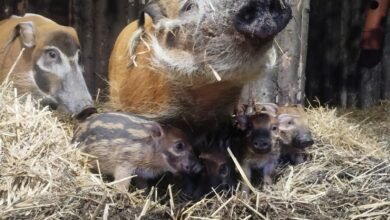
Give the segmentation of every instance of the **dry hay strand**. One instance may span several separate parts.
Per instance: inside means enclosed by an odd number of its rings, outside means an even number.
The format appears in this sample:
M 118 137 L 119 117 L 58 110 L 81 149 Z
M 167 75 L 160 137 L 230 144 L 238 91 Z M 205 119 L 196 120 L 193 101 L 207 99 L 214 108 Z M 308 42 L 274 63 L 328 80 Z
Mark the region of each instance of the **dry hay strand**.
M 307 109 L 307 115 L 317 143 L 308 150 L 308 161 L 297 166 L 287 166 L 279 168 L 275 185 L 262 189 L 258 188 L 257 192 L 247 196 L 236 190 L 233 196 L 216 196 L 211 199 L 205 199 L 186 208 L 183 212 L 183 218 L 198 219 L 303 219 L 390 219 L 390 180 L 389 145 L 379 142 L 364 131 L 358 123 L 354 122 L 345 115 L 339 116 L 335 109 L 321 107 L 314 109 Z
M 316 141 L 315 145 L 309 149 L 307 162 L 297 166 L 278 167 L 275 184 L 269 187 L 262 188 L 258 187 L 248 195 L 242 193 L 238 186 L 232 194 L 219 195 L 214 192 L 206 199 L 190 203 L 180 202 L 175 191 L 170 188 L 163 199 L 158 195 L 165 189 L 153 189 L 148 193 L 137 191 L 121 194 L 102 181 L 100 176 L 89 172 L 80 162 L 85 161 L 86 157 L 73 146 L 69 142 L 73 127 L 71 123 L 66 123 L 59 120 L 45 108 L 37 108 L 37 102 L 27 95 L 18 98 L 11 85 L 1 85 L 0 93 L 0 219 L 42 219 L 51 218 L 74 219 L 229 219 L 388 219 L 390 211 L 390 181 L 389 144 L 381 137 L 374 137 L 375 129 L 370 132 L 363 130 L 374 116 L 366 120 L 350 119 L 351 114 L 338 115 L 337 110 L 325 108 L 308 109 L 307 113 Z M 379 108 L 375 114 L 382 115 Z
M 85 161 L 86 157 L 74 146 L 69 143 L 73 126 L 59 121 L 47 108 L 39 108 L 39 104 L 28 95 L 18 96 L 16 90 L 10 85 L 2 84 L 0 88 L 0 213 L 0 219 L 42 219 L 51 218 L 78 219 L 82 218 L 93 219 L 98 216 L 108 220 L 112 215 L 133 218 L 141 213 L 145 201 L 142 190 L 126 194 L 121 194 L 107 186 L 98 175 L 91 174 L 80 162 Z M 162 210 L 157 203 L 149 205 L 156 210 Z M 163 212 L 157 212 L 156 216 L 161 216 Z
M 366 135 L 373 137 L 377 140 L 380 144 L 390 146 L 390 101 L 383 101 L 377 105 L 368 108 L 364 110 L 358 110 L 354 109 L 350 114 L 350 118 L 352 122 L 358 124 L 364 131 Z

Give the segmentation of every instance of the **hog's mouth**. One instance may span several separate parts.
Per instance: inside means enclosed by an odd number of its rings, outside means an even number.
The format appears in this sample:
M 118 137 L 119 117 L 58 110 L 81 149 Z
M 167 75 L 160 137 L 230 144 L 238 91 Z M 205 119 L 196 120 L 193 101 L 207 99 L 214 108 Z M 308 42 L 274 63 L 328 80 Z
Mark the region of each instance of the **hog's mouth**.
M 234 17 L 234 25 L 237 31 L 252 39 L 269 40 L 271 39 L 283 29 L 284 29 L 292 17 L 292 13 L 291 9 L 285 2 L 285 0 L 267 0 L 261 1 L 251 0 L 250 2 L 242 7 Z
M 313 145 L 314 144 L 314 140 L 294 140 L 293 142 L 293 146 L 298 149 L 304 149 Z
M 265 148 L 261 148 L 251 147 L 252 151 L 256 154 L 264 154 L 269 153 L 273 150 L 272 149 L 271 147 Z

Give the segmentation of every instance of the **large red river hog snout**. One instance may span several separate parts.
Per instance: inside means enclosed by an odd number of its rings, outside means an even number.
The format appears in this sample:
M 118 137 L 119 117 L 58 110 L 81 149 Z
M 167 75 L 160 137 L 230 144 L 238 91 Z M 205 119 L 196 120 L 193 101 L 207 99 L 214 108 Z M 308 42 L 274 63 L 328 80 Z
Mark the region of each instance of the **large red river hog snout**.
M 291 18 L 291 8 L 282 0 L 200 0 L 196 1 L 188 0 L 151 0 L 145 7 L 138 22 L 133 22 L 124 29 L 118 38 L 111 55 L 109 69 L 110 99 L 118 109 L 125 110 L 139 114 L 145 114 L 163 120 L 181 120 L 196 127 L 203 124 L 210 128 L 210 121 L 229 118 L 238 99 L 242 88 L 247 82 L 259 76 L 275 62 L 275 53 L 271 50 L 273 37 L 287 25 Z
M 42 103 L 60 111 L 71 114 L 79 118 L 90 114 L 96 111 L 92 100 L 83 77 L 83 67 L 80 56 L 81 50 L 76 31 L 70 27 L 62 26 L 42 16 L 33 14 L 27 14 L 23 17 L 14 16 L 0 22 L 0 83 L 7 79 L 13 81 L 15 86 L 20 93 L 30 93 L 35 97 L 41 100 Z M 12 71 L 12 66 L 16 63 L 15 67 Z M 17 60 L 19 54 L 21 58 Z
M 251 1 L 240 9 L 236 15 L 234 20 L 234 24 L 237 30 L 242 33 L 254 38 L 259 38 L 264 39 L 271 38 L 285 27 L 290 19 L 291 15 L 290 7 L 289 9 L 283 0 L 268 0 L 264 1 Z

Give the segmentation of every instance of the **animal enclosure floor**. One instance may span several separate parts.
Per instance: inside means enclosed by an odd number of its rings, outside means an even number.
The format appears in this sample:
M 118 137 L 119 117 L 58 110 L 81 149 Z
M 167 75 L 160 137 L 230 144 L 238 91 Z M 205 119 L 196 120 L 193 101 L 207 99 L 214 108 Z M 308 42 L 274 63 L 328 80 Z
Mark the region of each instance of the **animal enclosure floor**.
M 92 174 L 82 165 L 87 156 L 82 154 L 69 143 L 74 125 L 59 120 L 50 111 L 37 109 L 35 101 L 28 96 L 17 98 L 11 85 L 1 85 L 0 92 L 0 219 L 39 219 L 50 218 L 73 219 L 134 219 L 139 216 L 145 219 L 365 219 L 389 219 L 390 207 L 390 157 L 389 137 L 390 131 L 389 102 L 384 102 L 380 105 L 364 111 L 352 110 L 339 112 L 334 109 L 322 108 L 308 109 L 309 120 L 316 142 L 309 150 L 309 161 L 297 166 L 287 166 L 278 169 L 276 182 L 273 186 L 263 189 L 259 188 L 246 197 L 238 190 L 231 196 L 214 195 L 210 198 L 193 203 L 182 202 L 173 190 L 157 189 L 162 194 L 167 192 L 165 197 L 155 197 L 156 190 L 152 190 L 147 197 L 141 190 L 124 194 L 112 189 L 109 183 L 105 183 L 98 175 Z

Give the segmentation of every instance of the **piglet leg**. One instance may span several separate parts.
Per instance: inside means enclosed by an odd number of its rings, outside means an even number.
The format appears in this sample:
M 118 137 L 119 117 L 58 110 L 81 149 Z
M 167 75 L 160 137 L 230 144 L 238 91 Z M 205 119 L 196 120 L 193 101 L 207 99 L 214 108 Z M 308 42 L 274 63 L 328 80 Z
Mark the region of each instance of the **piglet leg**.
M 300 164 L 304 162 L 304 157 L 302 153 L 295 153 L 297 154 L 294 154 L 290 157 L 292 158 L 292 162 L 295 166 L 296 165 Z
M 276 165 L 274 161 L 267 163 L 263 168 L 263 179 L 264 185 L 271 185 L 273 183 L 271 175 L 273 174 L 275 168 L 275 164 Z
M 128 177 L 134 174 L 134 169 L 129 166 L 121 165 L 117 167 L 116 168 L 114 174 L 115 181 L 119 181 L 120 180 Z M 121 191 L 123 192 L 127 192 L 129 187 L 130 180 L 126 179 L 128 180 L 124 180 L 116 184 L 116 188 Z

